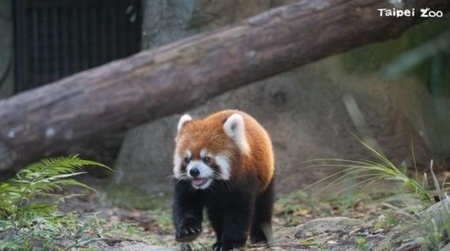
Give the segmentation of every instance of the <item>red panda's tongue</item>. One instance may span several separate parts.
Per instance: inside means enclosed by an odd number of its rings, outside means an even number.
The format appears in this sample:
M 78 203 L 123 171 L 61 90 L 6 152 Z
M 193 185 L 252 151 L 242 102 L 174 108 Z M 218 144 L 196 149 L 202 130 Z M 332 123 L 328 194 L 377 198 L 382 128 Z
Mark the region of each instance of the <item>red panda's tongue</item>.
M 208 180 L 208 178 L 196 178 L 192 180 L 192 183 L 196 186 L 201 186 L 205 184 Z

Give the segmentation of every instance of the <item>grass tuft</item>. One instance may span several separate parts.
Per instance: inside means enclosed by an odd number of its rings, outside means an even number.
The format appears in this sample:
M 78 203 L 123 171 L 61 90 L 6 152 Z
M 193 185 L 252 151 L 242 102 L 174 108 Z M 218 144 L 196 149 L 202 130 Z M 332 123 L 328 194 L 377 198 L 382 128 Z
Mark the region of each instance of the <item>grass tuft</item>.
M 361 181 L 355 183 L 351 186 L 346 188 L 349 189 L 362 186 L 363 189 L 371 185 L 376 182 L 383 181 L 390 181 L 399 182 L 420 198 L 424 205 L 425 206 L 430 206 L 433 202 L 432 198 L 424 186 L 417 180 L 409 176 L 406 168 L 400 168 L 393 164 L 387 157 L 364 142 L 359 140 L 364 147 L 371 153 L 375 160 L 357 160 L 335 159 L 321 159 L 308 161 L 304 162 L 309 164 L 308 168 L 315 167 L 341 167 L 343 169 L 316 182 L 307 187 L 308 188 L 322 182 L 332 180 L 322 189 L 324 190 L 336 185 L 339 185 L 357 179 Z M 319 162 L 322 164 L 314 164 Z
M 307 187 L 308 188 L 324 181 L 331 181 L 322 189 L 325 190 L 336 185 L 353 183 L 345 189 L 351 189 L 356 187 L 364 189 L 376 182 L 385 181 L 393 181 L 407 189 L 406 192 L 402 188 L 401 198 L 407 205 L 411 195 L 422 202 L 415 206 L 408 205 L 408 211 L 400 210 L 396 210 L 397 214 L 403 211 L 403 216 L 405 216 L 418 227 L 426 229 L 426 235 L 421 242 L 425 249 L 436 250 L 440 249 L 447 242 L 450 231 L 450 211 L 449 200 L 445 187 L 448 183 L 444 181 L 440 185 L 433 168 L 433 161 L 430 162 L 430 179 L 434 188 L 434 191 L 427 189 L 428 183 L 428 178 L 426 173 L 423 174 L 423 179 L 420 178 L 415 162 L 414 149 L 411 148 L 414 161 L 414 174 L 410 175 L 406 166 L 400 168 L 395 165 L 383 154 L 357 138 L 362 145 L 372 154 L 373 160 L 324 159 L 307 161 L 310 167 L 341 167 L 343 169 L 318 181 Z M 388 215 L 389 216 L 383 216 L 374 221 L 374 229 L 390 229 L 398 223 L 397 217 Z M 438 210 L 435 209 L 433 213 L 428 213 L 433 207 L 442 208 Z M 395 210 L 396 207 L 387 203 L 383 204 Z M 436 201 L 440 201 L 440 204 L 433 205 Z M 411 214 L 411 212 L 416 212 L 416 214 Z

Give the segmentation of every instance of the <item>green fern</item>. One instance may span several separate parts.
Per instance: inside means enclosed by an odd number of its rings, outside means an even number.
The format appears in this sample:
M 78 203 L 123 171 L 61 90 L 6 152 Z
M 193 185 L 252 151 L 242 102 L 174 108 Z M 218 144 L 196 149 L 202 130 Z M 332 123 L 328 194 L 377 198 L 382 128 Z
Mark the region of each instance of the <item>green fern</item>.
M 81 159 L 76 155 L 68 157 L 50 158 L 30 165 L 21 170 L 10 180 L 0 184 L 0 250 L 32 250 L 32 247 L 39 246 L 44 250 L 55 245 L 55 241 L 57 241 L 78 232 L 84 228 L 73 222 L 70 215 L 62 215 L 57 212 L 58 205 L 66 199 L 77 195 L 78 194 L 63 195 L 56 193 L 62 191 L 64 187 L 71 186 L 76 186 L 92 190 L 94 189 L 72 178 L 84 173 L 80 169 L 86 166 L 98 166 L 109 169 L 105 165 L 95 162 Z M 75 245 L 79 242 L 76 237 Z M 50 199 L 43 200 L 46 196 Z
M 93 190 L 94 189 L 84 184 L 73 179 L 72 178 L 86 172 L 78 172 L 78 170 L 84 166 L 98 166 L 107 167 L 99 163 L 81 159 L 76 155 L 65 158 L 57 158 L 45 159 L 37 163 L 32 164 L 17 173 L 15 177 L 4 183 L 0 184 L 0 219 L 4 219 L 17 220 L 21 215 L 21 211 L 33 210 L 43 212 L 51 212 L 57 205 L 56 201 L 53 203 L 29 203 L 38 196 L 40 197 L 52 195 L 56 192 L 61 191 L 64 186 L 77 186 Z M 66 198 L 62 196 L 58 200 Z

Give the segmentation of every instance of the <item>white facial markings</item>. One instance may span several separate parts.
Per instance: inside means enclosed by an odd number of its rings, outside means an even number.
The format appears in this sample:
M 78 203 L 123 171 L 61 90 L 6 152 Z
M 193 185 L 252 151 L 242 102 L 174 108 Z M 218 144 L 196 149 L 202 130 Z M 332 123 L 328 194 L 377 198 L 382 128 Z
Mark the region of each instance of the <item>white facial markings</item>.
M 202 148 L 200 152 L 200 157 L 201 159 L 207 156 L 208 153 L 206 149 L 204 148 Z
M 192 117 L 190 115 L 186 114 L 182 116 L 179 121 L 177 128 L 177 132 L 180 132 L 181 129 L 185 123 L 192 120 Z
M 204 189 L 208 188 L 211 184 L 213 180 L 214 174 L 214 170 L 212 169 L 207 165 L 202 162 L 204 161 L 198 160 L 194 160 L 189 163 L 186 169 L 187 176 L 191 179 L 192 179 L 192 185 L 194 189 Z M 203 179 L 207 181 L 202 184 L 200 185 L 195 185 L 194 181 L 199 179 Z M 191 171 L 191 170 L 196 169 L 198 175 L 196 177 L 192 176 Z
M 190 159 L 192 154 L 191 154 L 190 150 L 186 150 L 183 157 L 177 154 L 175 154 L 173 162 L 174 167 L 173 168 L 173 173 L 175 178 L 178 179 L 185 179 L 186 177 L 181 170 L 182 164 L 185 158 L 189 158 Z
M 190 149 L 186 150 L 184 157 L 187 158 L 189 158 L 189 160 L 192 156 L 192 154 L 190 150 L 188 150 Z
M 174 157 L 173 164 L 174 164 L 173 171 L 174 177 L 177 179 L 181 179 L 182 177 L 181 165 L 183 160 L 184 159 L 180 156 L 176 154 Z
M 225 132 L 235 143 L 241 151 L 243 153 L 247 155 L 249 154 L 250 150 L 246 137 L 244 118 L 241 114 L 236 113 L 228 117 L 228 118 L 223 125 L 223 128 Z
M 188 165 L 186 169 L 186 172 L 189 178 L 213 178 L 214 172 L 215 171 L 201 161 L 199 160 L 192 160 Z M 192 169 L 196 169 L 199 171 L 199 175 L 197 177 L 193 177 L 190 172 Z
M 230 178 L 230 174 L 231 168 L 228 157 L 223 155 L 218 155 L 215 157 L 215 161 L 216 163 L 219 167 L 221 175 L 221 178 L 224 180 L 229 180 Z
M 183 155 L 175 154 L 173 162 L 174 164 L 173 172 L 176 179 L 185 180 L 192 180 L 192 184 L 193 188 L 198 189 L 205 189 L 209 187 L 212 183 L 214 179 L 225 180 L 229 180 L 230 178 L 231 167 L 230 164 L 229 157 L 220 154 L 216 156 L 210 155 L 207 149 L 204 148 L 200 150 L 198 157 L 201 159 L 191 159 L 194 157 L 189 149 L 185 151 Z M 217 166 L 218 170 L 216 170 L 203 161 L 203 158 L 210 157 L 214 161 Z M 201 179 L 205 179 L 204 183 L 195 185 L 195 181 Z M 186 169 L 182 171 L 182 166 L 187 164 Z

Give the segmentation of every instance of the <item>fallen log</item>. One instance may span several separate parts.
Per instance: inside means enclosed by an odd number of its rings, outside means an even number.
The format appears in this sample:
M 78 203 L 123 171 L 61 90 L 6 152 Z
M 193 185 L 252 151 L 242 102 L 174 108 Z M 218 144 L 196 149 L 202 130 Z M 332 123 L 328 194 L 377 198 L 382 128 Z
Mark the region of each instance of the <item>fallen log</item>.
M 378 8 L 394 8 L 387 0 L 304 0 L 294 4 L 277 8 L 248 19 L 241 23 L 179 41 L 153 50 L 144 51 L 128 58 L 110 63 L 72 76 L 36 89 L 25 92 L 4 100 L 0 100 L 0 170 L 16 170 L 28 163 L 44 157 L 64 152 L 73 144 L 121 131 L 164 116 L 184 111 L 224 92 L 286 71 L 331 55 L 349 50 L 358 46 L 395 37 L 415 24 L 427 20 L 419 16 L 419 9 L 425 7 L 445 12 L 450 9 L 450 0 L 417 0 L 407 8 L 416 10 L 417 14 L 413 17 L 381 17 Z

